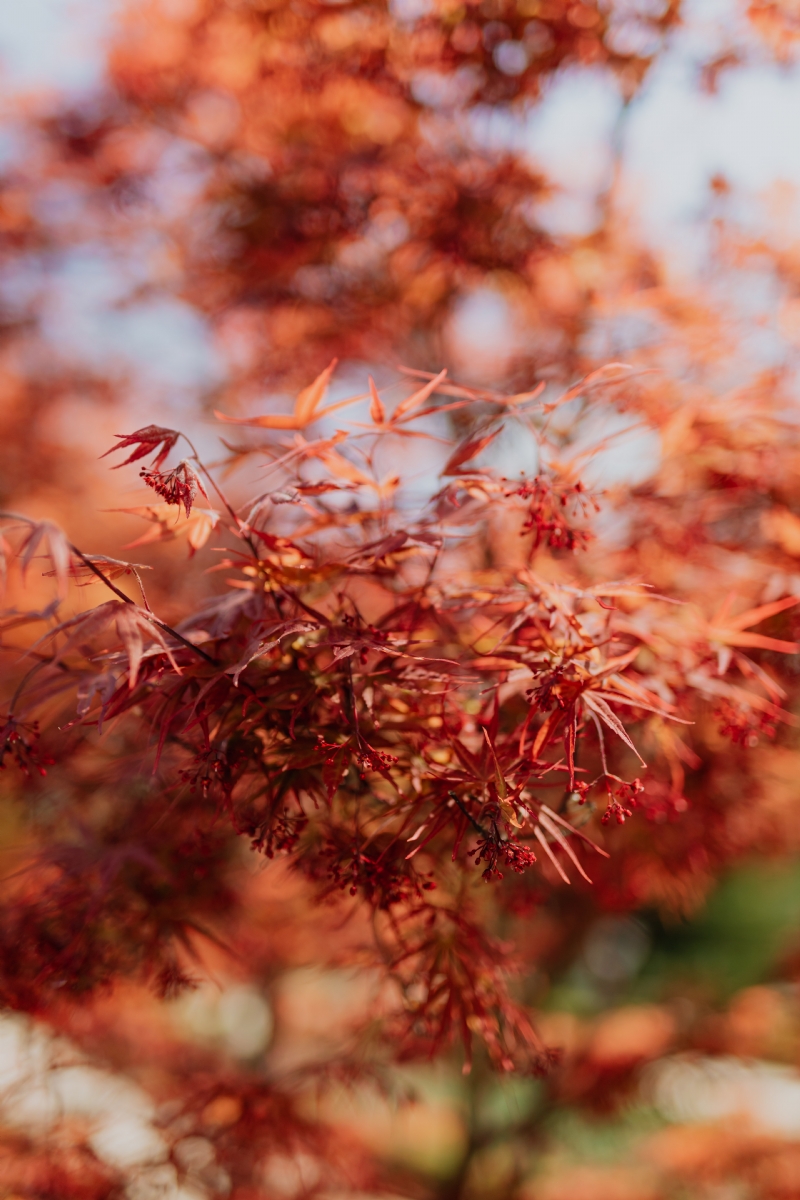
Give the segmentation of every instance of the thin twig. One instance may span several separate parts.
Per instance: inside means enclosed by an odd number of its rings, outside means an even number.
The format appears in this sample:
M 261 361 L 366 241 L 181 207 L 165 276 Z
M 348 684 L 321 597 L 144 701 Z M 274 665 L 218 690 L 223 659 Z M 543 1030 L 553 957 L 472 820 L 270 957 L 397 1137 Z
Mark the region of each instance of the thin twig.
M 77 547 L 70 543 L 70 550 L 123 602 L 130 605 L 135 605 L 134 601 L 113 583 L 97 565 Z M 157 617 L 151 611 L 146 614 L 148 620 L 209 663 L 215 666 L 219 665 L 218 661 L 204 651 Z
M 238 528 L 239 535 L 247 544 L 257 562 L 261 560 L 256 546 L 249 534 L 243 532 L 242 523 L 208 468 L 200 459 L 192 441 L 182 432 L 181 435 L 190 447 L 195 462 L 208 479 L 219 498 Z
M 465 816 L 472 825 L 484 838 L 488 838 L 489 834 L 471 814 L 459 798 L 452 790 L 447 793 L 454 801 Z

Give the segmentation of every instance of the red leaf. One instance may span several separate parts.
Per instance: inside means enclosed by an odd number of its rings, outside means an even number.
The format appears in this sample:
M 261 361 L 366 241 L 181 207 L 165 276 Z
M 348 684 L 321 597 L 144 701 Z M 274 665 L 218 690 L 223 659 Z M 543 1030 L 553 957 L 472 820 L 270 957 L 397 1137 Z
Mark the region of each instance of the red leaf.
M 116 469 L 159 451 L 151 466 L 158 471 L 181 435 L 179 431 L 155 425 L 148 425 L 129 435 L 116 435 L 120 440 L 117 445 L 108 450 L 101 458 L 118 450 L 132 446 L 136 447 L 128 458 L 114 467 Z
M 499 428 L 488 434 L 477 437 L 471 437 L 461 442 L 456 448 L 443 469 L 442 475 L 456 475 L 461 467 L 475 457 L 499 435 Z

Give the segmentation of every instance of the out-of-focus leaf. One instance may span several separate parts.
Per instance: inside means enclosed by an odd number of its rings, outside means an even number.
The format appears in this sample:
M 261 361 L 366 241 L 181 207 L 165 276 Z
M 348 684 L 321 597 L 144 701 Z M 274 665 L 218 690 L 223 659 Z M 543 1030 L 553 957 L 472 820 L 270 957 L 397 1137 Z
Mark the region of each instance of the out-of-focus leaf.
M 371 399 L 370 414 L 373 421 L 376 425 L 383 425 L 385 422 L 385 410 L 372 376 L 370 375 L 368 379 Z
M 442 475 L 447 476 L 457 474 L 462 466 L 474 458 L 494 440 L 500 432 L 499 428 L 486 435 L 469 437 L 459 444 L 451 455 L 442 471 Z
M 444 380 L 448 372 L 444 368 L 440 373 L 411 395 L 397 405 L 390 419 L 390 424 L 398 421 L 420 407 L 437 389 Z
M 149 613 L 135 605 L 118 600 L 110 600 L 94 608 L 62 622 L 46 634 L 40 641 L 50 641 L 64 633 L 67 639 L 56 650 L 55 661 L 60 662 L 71 652 L 78 651 L 86 657 L 92 657 L 96 652 L 93 643 L 113 621 L 127 657 L 129 685 L 132 689 L 136 684 L 144 650 L 145 634 L 164 651 L 173 669 L 180 674 L 180 668 L 166 642 L 162 631 Z
M 214 410 L 217 419 L 226 423 L 276 430 L 304 430 L 314 422 L 344 407 L 363 399 L 363 396 L 348 397 L 323 409 L 318 408 L 326 394 L 329 384 L 339 360 L 334 359 L 309 386 L 301 390 L 297 395 L 293 414 L 268 414 L 247 418 L 235 418 Z
M 23 578 L 38 550 L 51 560 L 54 575 L 57 580 L 59 596 L 63 598 L 66 593 L 71 554 L 70 543 L 63 531 L 54 523 L 48 520 L 38 521 L 13 513 L 0 513 L 0 518 L 4 517 L 22 523 L 28 528 L 18 550 Z
M 194 508 L 188 517 L 167 504 L 137 506 L 112 510 L 142 517 L 152 524 L 152 528 L 138 538 L 127 544 L 126 548 L 173 540 L 178 537 L 186 536 L 190 547 L 190 556 L 204 545 L 219 522 L 219 513 L 212 510 Z

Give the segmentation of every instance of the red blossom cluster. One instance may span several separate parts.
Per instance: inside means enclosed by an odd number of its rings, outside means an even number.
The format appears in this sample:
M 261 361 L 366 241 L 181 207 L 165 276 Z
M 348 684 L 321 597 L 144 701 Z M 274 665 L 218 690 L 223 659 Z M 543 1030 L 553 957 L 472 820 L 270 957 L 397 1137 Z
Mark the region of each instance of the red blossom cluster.
M 719 731 L 722 736 L 730 739 L 734 744 L 752 747 L 756 746 L 761 736 L 771 739 L 775 737 L 776 731 L 775 717 L 767 712 L 754 711 L 743 704 L 737 705 L 726 700 L 722 700 L 715 710 L 714 715 L 719 724 Z
M 142 468 L 140 475 L 144 482 L 150 487 L 170 505 L 183 506 L 188 519 L 198 490 L 205 496 L 199 477 L 186 462 L 182 461 L 178 466 L 168 472 Z
M 590 513 L 599 511 L 598 501 L 588 493 L 581 481 L 568 485 L 557 485 L 547 476 L 538 476 L 531 481 L 524 483 L 516 492 L 522 499 L 531 500 L 522 528 L 522 533 L 533 533 L 533 546 L 536 550 L 542 545 L 573 551 L 587 548 L 591 536 L 590 531 L 584 527 L 576 527 L 573 522 L 576 517 L 586 519 Z
M 39 749 L 39 725 L 37 721 L 22 722 L 10 714 L 0 729 L 0 770 L 6 769 L 6 757 L 10 757 L 24 775 L 29 776 L 33 767 L 42 777 L 46 775 L 48 766 L 53 764 L 53 758 Z
M 629 783 L 620 780 L 619 786 L 612 790 L 607 783 L 608 793 L 608 800 L 606 809 L 601 818 L 602 824 L 606 825 L 613 819 L 620 825 L 624 824 L 626 819 L 633 816 L 633 810 L 639 806 L 638 798 L 644 790 L 644 786 L 638 778 Z
M 494 822 L 491 832 L 479 840 L 476 848 L 468 853 L 474 857 L 475 864 L 486 863 L 482 876 L 487 882 L 503 879 L 503 874 L 498 867 L 498 863 L 505 865 L 519 875 L 537 862 L 535 853 L 512 838 L 502 838 Z

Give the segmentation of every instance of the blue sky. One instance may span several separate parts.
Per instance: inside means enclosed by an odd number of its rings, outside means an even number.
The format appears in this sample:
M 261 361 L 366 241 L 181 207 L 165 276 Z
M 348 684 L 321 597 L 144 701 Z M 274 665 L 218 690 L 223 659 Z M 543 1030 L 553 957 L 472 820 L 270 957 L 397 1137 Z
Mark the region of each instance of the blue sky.
M 0 8 L 0 77 L 5 92 L 16 90 L 83 89 L 98 81 L 102 74 L 103 42 L 114 19 L 115 0 L 7 0 Z

